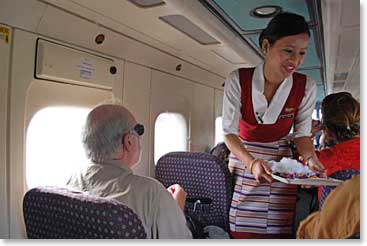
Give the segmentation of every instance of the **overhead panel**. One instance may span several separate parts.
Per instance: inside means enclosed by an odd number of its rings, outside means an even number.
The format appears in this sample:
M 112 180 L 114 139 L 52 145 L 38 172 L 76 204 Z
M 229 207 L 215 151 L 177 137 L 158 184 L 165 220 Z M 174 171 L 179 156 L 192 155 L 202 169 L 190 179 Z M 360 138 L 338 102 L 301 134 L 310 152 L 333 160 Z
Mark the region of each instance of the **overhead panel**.
M 219 44 L 220 42 L 215 39 L 199 27 L 193 23 L 187 18 L 185 16 L 179 15 L 169 15 L 165 16 L 162 16 L 158 18 L 160 19 L 178 30 L 195 40 L 202 45 Z
M 219 47 L 214 50 L 212 50 L 215 54 L 219 56 L 223 59 L 233 64 L 244 64 L 248 62 L 243 58 L 240 56 L 230 48 L 225 46 L 221 47 Z
M 75 84 L 112 89 L 114 78 L 116 71 L 113 60 L 79 50 L 42 39 L 38 39 L 37 44 L 37 53 L 35 74 L 35 78 Z

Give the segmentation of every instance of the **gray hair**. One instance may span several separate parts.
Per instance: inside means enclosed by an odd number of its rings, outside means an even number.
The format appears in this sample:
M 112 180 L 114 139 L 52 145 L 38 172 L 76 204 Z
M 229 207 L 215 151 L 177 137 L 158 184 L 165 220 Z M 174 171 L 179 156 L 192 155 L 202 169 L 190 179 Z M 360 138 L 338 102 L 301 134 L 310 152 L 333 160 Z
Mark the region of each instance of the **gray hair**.
M 82 140 L 87 156 L 93 161 L 99 163 L 112 159 L 121 145 L 123 135 L 130 131 L 132 127 L 132 117 L 127 110 L 120 105 L 106 104 L 98 106 L 90 112 L 82 133 Z

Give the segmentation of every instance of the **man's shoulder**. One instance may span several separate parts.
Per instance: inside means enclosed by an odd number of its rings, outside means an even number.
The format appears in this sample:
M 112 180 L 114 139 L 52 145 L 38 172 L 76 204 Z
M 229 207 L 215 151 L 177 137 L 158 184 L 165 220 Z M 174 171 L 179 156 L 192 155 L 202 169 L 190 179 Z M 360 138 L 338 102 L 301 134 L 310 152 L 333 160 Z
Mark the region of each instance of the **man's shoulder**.
M 136 182 L 136 185 L 142 189 L 156 190 L 157 192 L 166 189 L 163 185 L 162 183 L 161 183 L 157 180 L 151 177 L 147 176 L 143 176 L 134 174 L 134 182 Z

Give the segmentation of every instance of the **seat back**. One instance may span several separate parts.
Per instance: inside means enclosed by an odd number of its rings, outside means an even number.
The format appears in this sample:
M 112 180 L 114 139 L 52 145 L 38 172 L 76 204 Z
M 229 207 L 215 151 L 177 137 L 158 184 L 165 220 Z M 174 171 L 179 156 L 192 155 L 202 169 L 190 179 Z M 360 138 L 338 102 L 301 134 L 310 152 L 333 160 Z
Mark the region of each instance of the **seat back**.
M 146 238 L 146 233 L 142 224 L 139 218 L 131 209 L 119 202 L 113 199 L 97 197 L 89 195 L 79 192 L 75 192 L 65 188 L 49 187 L 40 187 L 29 190 L 25 195 L 23 201 L 23 211 L 27 234 L 28 238 L 37 239 L 85 239 L 126 238 L 130 239 L 135 238 Z
M 359 170 L 347 169 L 346 170 L 342 170 L 335 172 L 329 176 L 332 178 L 345 181 L 346 180 L 351 179 L 353 175 L 357 175 L 361 173 L 360 172 Z M 320 210 L 326 198 L 331 191 L 337 187 L 334 186 L 322 186 L 321 189 L 321 194 L 319 204 L 319 208 Z
M 185 207 L 185 214 L 196 217 L 198 212 L 202 217 L 200 219 L 204 226 L 209 225 L 216 225 L 229 232 L 229 210 L 231 202 L 233 188 L 231 175 L 226 164 L 211 154 L 195 152 L 171 152 L 160 158 L 156 167 L 156 178 L 166 187 L 176 183 L 181 185 L 188 194 Z M 200 203 L 195 203 L 196 200 L 200 200 Z

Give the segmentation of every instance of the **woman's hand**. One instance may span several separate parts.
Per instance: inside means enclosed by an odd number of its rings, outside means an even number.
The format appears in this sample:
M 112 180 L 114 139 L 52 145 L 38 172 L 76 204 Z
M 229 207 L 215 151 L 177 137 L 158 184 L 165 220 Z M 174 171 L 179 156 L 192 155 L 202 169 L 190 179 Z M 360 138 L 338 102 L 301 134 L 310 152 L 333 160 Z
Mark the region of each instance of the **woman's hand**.
M 272 174 L 271 168 L 269 168 L 269 163 L 268 165 L 267 161 L 259 159 L 260 160 L 256 160 L 252 165 L 252 173 L 254 176 L 257 182 L 261 183 L 261 182 L 265 181 L 270 183 L 272 182 L 272 178 L 271 174 Z
M 306 164 L 312 171 L 320 173 L 323 177 L 326 177 L 325 169 L 321 162 L 319 161 L 317 157 L 313 156 L 306 159 Z

